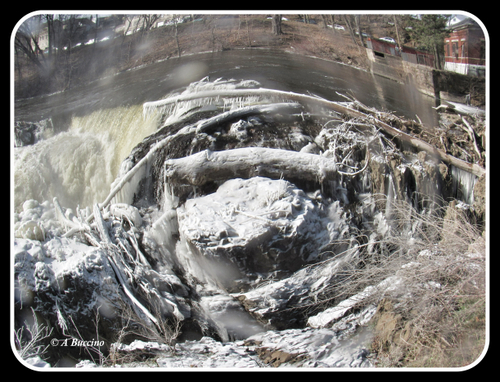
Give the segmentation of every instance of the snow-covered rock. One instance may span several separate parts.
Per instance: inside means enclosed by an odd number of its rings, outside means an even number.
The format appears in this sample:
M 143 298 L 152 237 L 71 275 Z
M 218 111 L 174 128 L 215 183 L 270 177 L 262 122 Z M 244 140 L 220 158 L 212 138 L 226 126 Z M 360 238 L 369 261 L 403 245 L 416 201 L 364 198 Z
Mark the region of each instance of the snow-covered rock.
M 72 303 L 83 304 L 80 309 L 91 309 L 99 298 L 113 300 L 116 295 L 116 286 L 113 271 L 103 254 L 101 250 L 67 238 L 55 237 L 43 243 L 35 240 L 15 238 L 14 245 L 15 297 L 25 304 L 30 301 L 25 299 L 36 294 L 40 299 L 42 294 L 50 295 L 53 299 L 57 299 L 62 307 L 67 298 L 72 299 Z M 77 291 L 71 288 L 75 282 L 79 286 L 80 292 L 93 297 L 91 300 L 78 303 L 79 297 L 75 296 L 69 297 Z M 70 308 L 77 309 L 77 305 Z
M 254 350 L 259 354 L 264 363 L 277 367 L 372 367 L 370 361 L 366 358 L 369 353 L 367 349 L 369 334 L 365 332 L 361 332 L 347 340 L 341 339 L 338 331 L 330 329 L 318 329 L 306 328 L 304 329 L 293 329 L 278 331 L 269 331 L 249 337 L 244 343 L 249 346 L 253 346 Z
M 159 367 L 166 368 L 203 368 L 207 369 L 214 368 L 220 369 L 249 368 L 257 368 L 263 366 L 255 352 L 251 352 L 243 345 L 242 341 L 234 343 L 222 343 L 208 337 L 204 337 L 198 341 L 187 341 L 176 346 L 176 352 L 165 355 L 157 358 L 157 363 Z
M 205 312 L 218 326 L 218 332 L 223 341 L 246 338 L 253 334 L 264 331 L 263 326 L 254 319 L 242 306 L 236 298 L 226 294 L 218 294 L 211 296 L 202 296 L 200 303 Z
M 25 362 L 29 365 L 33 367 L 40 368 L 50 368 L 51 366 L 49 363 L 43 360 L 38 356 L 34 356 L 36 357 L 31 357 L 25 360 Z
M 356 259 L 358 252 L 355 247 L 345 252 L 340 256 L 326 260 L 318 264 L 303 268 L 295 272 L 289 277 L 263 284 L 247 292 L 234 295 L 240 300 L 247 310 L 260 320 L 275 328 L 287 328 L 305 324 L 305 322 L 298 322 L 298 320 L 304 320 L 306 316 L 297 312 L 308 310 L 314 305 L 318 305 L 328 292 L 330 285 L 341 282 L 344 273 L 342 272 L 348 264 Z
M 273 271 L 294 272 L 316 255 L 322 246 L 330 242 L 334 229 L 329 232 L 325 218 L 325 212 L 307 196 L 304 192 L 285 180 L 275 180 L 259 177 L 248 179 L 232 179 L 221 185 L 215 193 L 205 196 L 188 200 L 182 208 L 178 208 L 179 232 L 198 258 L 198 262 L 203 264 L 201 271 L 205 274 L 205 279 L 216 280 L 229 290 L 238 291 L 251 281 L 249 277 L 257 278 L 258 274 L 270 275 Z M 192 258 L 183 260 L 192 262 Z
M 73 239 L 58 237 L 54 237 L 43 242 L 29 239 L 15 238 L 13 243 L 14 261 L 14 302 L 21 315 L 31 308 L 53 327 L 52 338 L 61 339 L 74 337 L 89 340 L 96 339 L 96 320 L 99 315 L 101 333 L 106 333 L 118 318 L 117 314 L 122 300 L 113 270 L 102 250 L 84 244 Z M 57 362 L 57 355 L 78 357 L 83 349 L 76 347 L 67 347 L 49 346 L 51 361 Z
M 367 359 L 368 353 L 367 346 L 371 337 L 368 331 L 360 331 L 347 340 L 342 337 L 342 332 L 331 329 L 318 329 L 306 328 L 280 331 L 266 331 L 252 336 L 243 341 L 225 342 L 220 342 L 208 337 L 204 337 L 199 340 L 179 343 L 172 348 L 153 342 L 135 341 L 128 345 L 121 345 L 115 350 L 121 354 L 128 354 L 130 359 L 148 358 L 155 358 L 157 367 L 180 370 L 213 369 L 228 370 L 278 367 L 282 368 L 311 367 L 331 368 L 342 367 L 372 367 L 371 362 Z M 121 366 L 124 367 L 140 367 L 144 364 L 135 361 Z

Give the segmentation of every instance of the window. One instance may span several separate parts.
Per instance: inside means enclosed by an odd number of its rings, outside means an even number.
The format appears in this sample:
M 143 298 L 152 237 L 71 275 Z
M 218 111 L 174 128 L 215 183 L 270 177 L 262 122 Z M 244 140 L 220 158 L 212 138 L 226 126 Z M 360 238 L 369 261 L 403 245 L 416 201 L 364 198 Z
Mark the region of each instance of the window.
M 458 58 L 458 42 L 453 42 L 452 45 L 452 56 L 456 58 Z

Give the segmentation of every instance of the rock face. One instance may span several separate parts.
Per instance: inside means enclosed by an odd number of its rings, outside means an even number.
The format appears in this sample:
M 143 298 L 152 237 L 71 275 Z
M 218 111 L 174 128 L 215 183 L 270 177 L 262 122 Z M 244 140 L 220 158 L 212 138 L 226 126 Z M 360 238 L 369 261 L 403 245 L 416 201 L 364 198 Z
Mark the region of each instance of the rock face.
M 17 122 L 15 126 L 15 146 L 18 147 L 30 145 L 34 144 L 43 137 L 43 132 L 47 129 L 53 128 L 52 121 L 51 119 L 46 119 L 35 123 Z

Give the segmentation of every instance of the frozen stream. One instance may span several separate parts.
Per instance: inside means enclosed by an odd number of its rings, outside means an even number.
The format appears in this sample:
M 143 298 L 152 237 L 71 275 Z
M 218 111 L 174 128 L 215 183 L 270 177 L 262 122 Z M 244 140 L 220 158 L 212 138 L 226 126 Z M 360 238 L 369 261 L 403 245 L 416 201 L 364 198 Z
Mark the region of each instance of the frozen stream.
M 435 118 L 429 100 L 405 87 L 352 68 L 320 60 L 264 51 L 240 51 L 201 55 L 166 61 L 98 81 L 81 89 L 19 102 L 16 106 L 16 121 L 46 121 L 37 125 L 35 144 L 14 148 L 13 266 L 15 327 L 22 327 L 33 310 L 52 328 L 51 338 L 103 341 L 97 348 L 64 348 L 50 343 L 45 359 L 52 365 L 74 365 L 84 358 L 100 365 L 110 354 L 123 360 L 153 357 L 158 367 L 371 367 L 366 348 L 370 333 L 360 329 L 376 313 L 374 304 L 359 304 L 374 293 L 371 286 L 328 308 L 316 304 L 331 297 L 331 286 L 341 283 L 345 270 L 376 250 L 376 244 L 390 228 L 383 209 L 374 199 L 374 187 L 393 198 L 402 197 L 419 206 L 413 194 L 421 191 L 441 193 L 441 181 L 436 180 L 436 164 L 405 157 L 396 149 L 385 145 L 373 129 L 363 132 L 343 122 L 338 113 L 317 106 L 310 96 L 343 102 L 348 90 L 368 106 L 393 110 L 412 118 L 416 111 L 422 120 L 431 121 Z M 397 179 L 379 168 L 385 167 L 387 150 L 400 160 Z M 386 288 L 398 283 L 398 278 L 384 281 L 378 286 Z M 221 91 L 225 96 L 195 97 Z M 30 362 L 45 365 L 36 356 Z

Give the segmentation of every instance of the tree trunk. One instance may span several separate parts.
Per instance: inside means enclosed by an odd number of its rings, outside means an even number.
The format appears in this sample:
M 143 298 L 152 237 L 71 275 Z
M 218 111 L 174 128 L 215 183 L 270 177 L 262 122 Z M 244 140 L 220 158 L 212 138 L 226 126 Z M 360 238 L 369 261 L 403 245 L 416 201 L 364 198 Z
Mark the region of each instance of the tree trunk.
M 180 59 L 181 55 L 181 52 L 179 40 L 178 35 L 178 25 L 176 20 L 174 23 L 175 33 L 175 38 L 178 52 L 178 56 Z
M 249 23 L 250 19 L 250 15 L 248 15 L 248 18 L 246 20 L 247 36 L 248 40 L 248 46 L 250 47 L 252 46 L 251 42 L 250 33 Z
M 357 32 L 359 36 L 359 39 L 361 43 L 361 46 L 364 46 L 364 40 L 363 38 L 361 29 L 360 24 L 360 15 L 356 15 L 354 16 Z
M 401 48 L 401 44 L 399 32 L 398 28 L 397 23 L 396 15 L 393 15 L 394 23 L 396 32 L 398 47 Z
M 433 47 L 435 59 L 434 61 L 434 65 L 435 69 L 442 70 L 443 68 L 443 61 L 444 61 L 442 53 L 437 45 L 435 44 Z
M 348 29 L 350 35 L 355 45 L 358 46 L 358 44 L 356 40 L 352 25 L 349 19 L 348 15 L 343 15 L 344 20 Z
M 327 27 L 327 25 L 326 16 L 322 14 L 320 14 L 320 17 L 322 21 L 323 28 L 326 29 Z
M 282 15 L 274 15 L 272 18 L 272 31 L 274 35 L 282 35 L 281 20 Z

